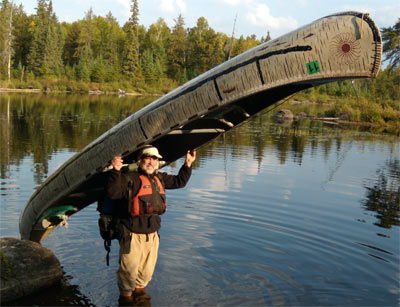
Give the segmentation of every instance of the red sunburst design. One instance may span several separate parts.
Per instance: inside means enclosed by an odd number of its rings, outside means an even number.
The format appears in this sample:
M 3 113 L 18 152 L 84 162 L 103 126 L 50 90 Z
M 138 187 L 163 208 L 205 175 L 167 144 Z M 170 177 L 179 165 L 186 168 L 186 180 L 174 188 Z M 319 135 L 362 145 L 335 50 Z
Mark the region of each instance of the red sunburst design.
M 361 49 L 360 44 L 353 34 L 348 33 L 340 34 L 335 36 L 331 43 L 331 51 L 333 56 L 341 63 L 346 64 L 350 64 L 355 61 L 360 57 Z

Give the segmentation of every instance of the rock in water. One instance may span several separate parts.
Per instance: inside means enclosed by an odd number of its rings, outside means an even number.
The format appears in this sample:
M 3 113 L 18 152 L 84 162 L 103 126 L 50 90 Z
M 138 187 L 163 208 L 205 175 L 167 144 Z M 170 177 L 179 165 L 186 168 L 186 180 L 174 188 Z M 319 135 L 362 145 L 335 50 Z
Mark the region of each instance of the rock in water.
M 286 109 L 283 109 L 281 110 L 275 114 L 275 118 L 278 120 L 293 120 L 293 114 L 290 110 Z
M 35 242 L 13 238 L 0 238 L 1 277 L 0 294 L 2 304 L 33 293 L 39 290 L 50 286 L 59 281 L 63 275 L 60 263 L 51 250 L 48 249 Z

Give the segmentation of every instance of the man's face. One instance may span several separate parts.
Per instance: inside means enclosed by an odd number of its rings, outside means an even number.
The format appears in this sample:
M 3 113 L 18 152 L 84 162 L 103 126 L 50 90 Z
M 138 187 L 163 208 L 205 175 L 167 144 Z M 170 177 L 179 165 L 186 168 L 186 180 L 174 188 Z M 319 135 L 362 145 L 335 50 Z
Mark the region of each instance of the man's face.
M 158 158 L 155 156 L 142 156 L 140 160 L 140 166 L 143 171 L 147 174 L 150 175 L 154 173 L 158 170 Z

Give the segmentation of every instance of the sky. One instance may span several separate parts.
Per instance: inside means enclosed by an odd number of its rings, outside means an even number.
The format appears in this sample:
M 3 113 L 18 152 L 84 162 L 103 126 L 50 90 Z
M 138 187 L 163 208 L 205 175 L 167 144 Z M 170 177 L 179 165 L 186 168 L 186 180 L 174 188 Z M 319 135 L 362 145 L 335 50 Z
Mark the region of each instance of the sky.
M 368 13 L 380 28 L 393 26 L 400 16 L 400 0 L 394 0 L 289 0 L 161 0 L 139 0 L 139 23 L 147 28 L 162 17 L 170 28 L 175 24 L 174 20 L 181 14 L 185 22 L 185 27 L 191 28 L 195 26 L 198 18 L 205 17 L 210 27 L 216 31 L 224 33 L 231 37 L 233 30 L 235 37 L 256 35 L 258 39 L 266 36 L 269 30 L 272 40 L 278 37 L 327 15 L 350 10 Z M 84 18 L 86 12 L 91 8 L 96 16 L 105 16 L 110 12 L 118 21 L 121 26 L 129 19 L 132 0 L 52 0 L 54 10 L 59 21 L 72 22 Z M 27 14 L 34 14 L 36 10 L 37 0 L 13 0 L 16 5 L 22 4 Z

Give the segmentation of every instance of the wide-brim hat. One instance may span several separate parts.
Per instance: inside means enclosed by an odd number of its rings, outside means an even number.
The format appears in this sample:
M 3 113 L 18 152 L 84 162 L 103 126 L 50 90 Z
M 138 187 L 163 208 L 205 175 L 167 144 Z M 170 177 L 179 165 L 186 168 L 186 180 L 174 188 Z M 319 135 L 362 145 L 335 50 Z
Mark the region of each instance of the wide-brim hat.
M 138 157 L 139 157 L 139 159 L 143 156 L 154 156 L 158 158 L 158 159 L 162 159 L 162 157 L 159 153 L 158 149 L 157 148 L 153 146 L 149 146 L 141 150 Z

